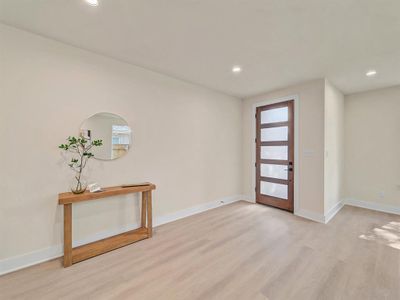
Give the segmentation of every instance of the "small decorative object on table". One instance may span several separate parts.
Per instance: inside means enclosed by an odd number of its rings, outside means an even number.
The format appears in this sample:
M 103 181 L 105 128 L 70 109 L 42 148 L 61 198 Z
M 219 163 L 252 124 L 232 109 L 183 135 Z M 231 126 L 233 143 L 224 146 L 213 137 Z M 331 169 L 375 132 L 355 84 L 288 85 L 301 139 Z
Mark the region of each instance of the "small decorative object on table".
M 88 187 L 90 192 L 92 193 L 99 192 L 103 191 L 101 187 L 98 183 L 91 183 L 93 184 L 89 184 Z
M 71 136 L 67 138 L 68 144 L 62 144 L 58 147 L 63 150 L 73 154 L 70 163 L 68 164 L 71 169 L 75 172 L 75 176 L 72 181 L 70 186 L 71 190 L 74 194 L 80 194 L 86 191 L 87 186 L 87 182 L 83 176 L 83 172 L 89 159 L 95 156 L 90 151 L 93 147 L 97 147 L 102 146 L 103 143 L 102 140 L 94 140 L 92 141 L 83 137 L 71 137 Z

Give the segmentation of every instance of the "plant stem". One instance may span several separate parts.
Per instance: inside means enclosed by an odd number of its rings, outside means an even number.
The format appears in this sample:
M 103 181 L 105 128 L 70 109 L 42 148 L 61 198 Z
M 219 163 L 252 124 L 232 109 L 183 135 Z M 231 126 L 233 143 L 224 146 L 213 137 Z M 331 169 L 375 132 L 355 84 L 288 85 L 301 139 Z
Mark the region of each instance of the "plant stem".
M 82 187 L 81 181 L 81 177 L 83 168 L 83 156 L 84 150 L 81 154 L 79 151 L 80 160 L 80 164 L 79 168 L 78 177 L 76 177 L 77 181 L 76 191 L 81 191 Z

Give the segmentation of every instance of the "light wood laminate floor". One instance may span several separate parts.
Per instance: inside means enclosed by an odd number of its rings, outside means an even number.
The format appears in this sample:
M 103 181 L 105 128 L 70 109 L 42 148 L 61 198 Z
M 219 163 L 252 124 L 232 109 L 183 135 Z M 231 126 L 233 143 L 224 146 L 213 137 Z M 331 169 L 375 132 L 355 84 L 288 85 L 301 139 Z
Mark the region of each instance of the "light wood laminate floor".
M 319 224 L 270 207 L 242 202 L 238 202 L 155 228 L 154 237 L 63 269 L 59 259 L 48 262 L 0 277 L 0 299 L 7 299 L 257 299 L 400 299 L 400 216 L 393 215 L 345 206 L 328 225 Z

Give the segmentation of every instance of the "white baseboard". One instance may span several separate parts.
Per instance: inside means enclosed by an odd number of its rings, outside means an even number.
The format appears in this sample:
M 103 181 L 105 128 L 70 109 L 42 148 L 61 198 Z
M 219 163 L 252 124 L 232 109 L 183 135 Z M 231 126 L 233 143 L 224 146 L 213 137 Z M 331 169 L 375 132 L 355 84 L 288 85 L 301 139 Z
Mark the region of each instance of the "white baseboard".
M 302 209 L 295 209 L 294 215 L 311 220 L 317 222 L 327 224 L 340 210 L 344 205 L 343 202 L 339 202 L 325 215 Z M 255 199 L 251 196 L 247 195 L 242 195 L 242 200 L 252 203 L 256 203 Z
M 344 205 L 343 202 L 339 202 L 332 208 L 329 211 L 326 215 L 302 209 L 297 210 L 294 214 L 301 217 L 317 222 L 321 223 L 326 224 L 341 210 Z
M 347 198 L 343 200 L 344 204 L 368 209 L 382 212 L 396 214 L 400 215 L 400 206 L 396 206 L 385 204 L 384 204 L 373 202 L 364 201 L 352 198 Z
M 62 245 L 54 246 L 28 253 L 13 257 L 0 260 L 0 275 L 3 275 L 24 268 L 31 266 L 57 258 L 62 256 Z
M 225 205 L 233 203 L 238 201 L 243 200 L 244 195 L 237 195 L 233 196 L 227 197 L 221 199 L 192 207 L 178 211 L 174 213 L 163 216 L 155 217 L 154 226 L 159 226 L 168 223 L 206 211 L 212 209 Z
M 339 211 L 343 208 L 344 204 L 342 201 L 340 201 L 333 207 L 329 210 L 327 214 L 325 214 L 324 219 L 324 223 L 327 224 Z
M 0 275 L 2 275 L 15 271 L 44 262 L 63 256 L 63 246 L 61 245 L 54 246 L 42 249 L 32 252 L 13 257 L 0 260 Z M 154 227 L 159 226 L 171 222 L 218 207 L 236 202 L 241 200 L 245 200 L 243 195 L 237 195 L 223 198 L 217 200 L 181 210 L 177 212 L 163 216 L 155 217 L 154 220 Z M 104 231 L 93 235 L 87 238 L 73 242 L 74 247 L 78 246 L 102 239 L 140 227 L 138 223 L 132 223 L 116 230 Z
M 254 197 L 249 195 L 242 195 L 243 200 L 247 202 L 254 203 L 256 203 L 256 201 Z
M 294 215 L 311 220 L 317 222 L 321 223 L 325 223 L 325 218 L 323 214 L 319 214 L 314 212 L 302 209 L 296 209 L 295 208 Z M 252 203 L 256 203 L 255 199 L 251 196 L 247 195 L 243 195 L 243 200 Z
M 321 214 L 303 209 L 299 209 L 293 213 L 296 214 L 294 215 L 304 218 L 317 222 L 321 223 L 325 223 L 325 218 L 323 214 Z

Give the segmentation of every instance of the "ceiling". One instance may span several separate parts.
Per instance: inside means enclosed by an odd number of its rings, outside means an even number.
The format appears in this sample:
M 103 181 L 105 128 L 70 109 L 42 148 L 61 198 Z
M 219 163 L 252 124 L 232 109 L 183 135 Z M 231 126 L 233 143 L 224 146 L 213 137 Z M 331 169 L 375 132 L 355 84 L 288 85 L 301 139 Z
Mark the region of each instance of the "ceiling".
M 326 77 L 346 94 L 400 84 L 400 0 L 394 0 L 171 0 L 99 0 L 100 6 L 91 7 L 82 0 L 0 0 L 0 20 L 4 23 L 73 45 L 220 91 L 234 96 L 245 97 L 308 80 Z M 243 72 L 238 75 L 232 74 L 231 67 L 237 64 L 243 66 Z M 370 69 L 375 69 L 379 72 L 373 79 L 364 75 Z

